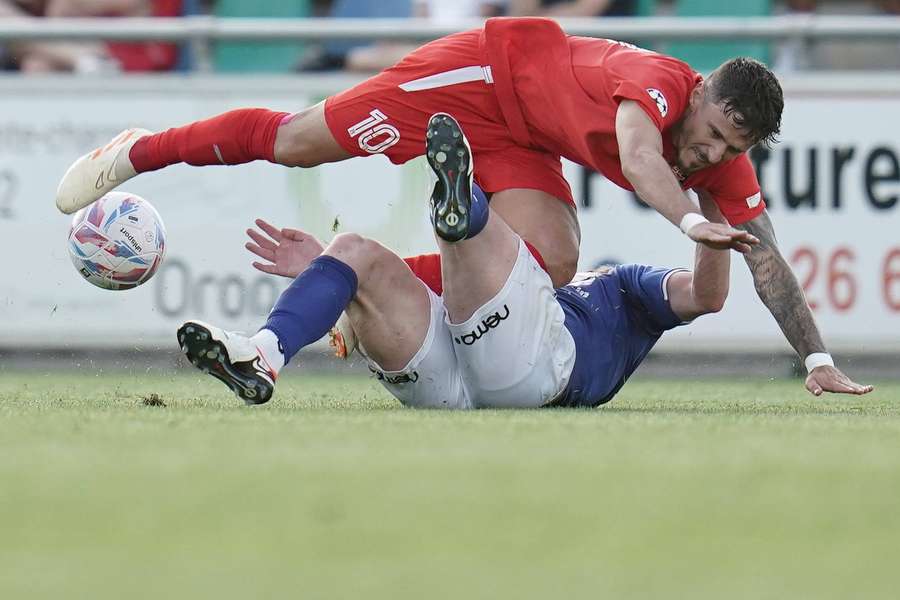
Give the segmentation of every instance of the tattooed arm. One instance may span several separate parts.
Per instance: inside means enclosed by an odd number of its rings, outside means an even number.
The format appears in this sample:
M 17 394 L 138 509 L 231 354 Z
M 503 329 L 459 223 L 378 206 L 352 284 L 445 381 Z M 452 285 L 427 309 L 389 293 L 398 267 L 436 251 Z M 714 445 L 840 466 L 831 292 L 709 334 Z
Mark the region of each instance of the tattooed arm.
M 775 319 L 788 341 L 803 359 L 813 353 L 827 352 L 815 321 L 802 290 L 790 267 L 778 249 L 773 227 L 768 215 L 765 211 L 757 217 L 736 227 L 754 235 L 761 242 L 744 256 L 753 277 L 756 291 Z M 817 396 L 824 391 L 843 393 L 862 394 L 871 391 L 872 387 L 856 384 L 835 367 L 827 365 L 813 368 L 806 380 L 806 388 Z
M 773 227 L 766 211 L 757 217 L 737 227 L 753 234 L 760 240 L 760 244 L 744 257 L 752 274 L 756 290 L 760 298 L 770 311 L 790 344 L 802 358 L 814 352 L 827 352 L 804 295 L 794 274 L 778 249 Z

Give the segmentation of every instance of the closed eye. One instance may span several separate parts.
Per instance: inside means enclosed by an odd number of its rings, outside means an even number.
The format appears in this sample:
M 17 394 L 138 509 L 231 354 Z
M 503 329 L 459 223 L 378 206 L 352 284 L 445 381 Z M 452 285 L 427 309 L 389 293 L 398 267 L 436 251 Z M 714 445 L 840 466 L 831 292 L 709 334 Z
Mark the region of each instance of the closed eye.
M 724 137 L 718 129 L 713 126 L 710 126 L 710 130 L 711 136 L 715 139 L 724 141 Z M 733 146 L 727 144 L 727 150 L 735 155 L 740 154 L 744 151 Z

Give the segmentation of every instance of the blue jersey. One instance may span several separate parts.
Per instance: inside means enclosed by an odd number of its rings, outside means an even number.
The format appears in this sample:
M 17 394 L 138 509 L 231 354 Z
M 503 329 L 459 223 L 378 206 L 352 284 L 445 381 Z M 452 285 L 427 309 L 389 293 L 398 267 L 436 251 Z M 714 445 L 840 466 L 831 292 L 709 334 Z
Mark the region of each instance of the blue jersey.
M 570 284 L 557 290 L 557 298 L 565 313 L 565 325 L 575 340 L 576 358 L 567 388 L 562 395 L 553 402 L 552 406 L 597 406 L 609 401 L 620 389 L 664 332 L 682 324 L 669 305 L 665 284 L 673 270 L 630 264 L 618 266 L 606 273 L 581 274 Z

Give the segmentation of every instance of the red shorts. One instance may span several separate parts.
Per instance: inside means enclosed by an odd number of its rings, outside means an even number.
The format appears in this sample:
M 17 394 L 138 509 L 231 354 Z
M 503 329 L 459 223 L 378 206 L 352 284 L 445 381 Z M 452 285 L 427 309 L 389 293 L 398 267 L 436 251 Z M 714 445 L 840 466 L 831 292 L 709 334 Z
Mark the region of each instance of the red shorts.
M 481 30 L 456 34 L 430 43 L 408 55 L 396 65 L 352 88 L 326 99 L 325 118 L 331 133 L 344 149 L 357 157 L 384 153 L 394 164 L 402 164 L 424 153 L 426 125 L 430 117 L 437 112 L 447 112 L 458 120 L 466 134 L 474 155 L 475 179 L 486 193 L 515 188 L 536 189 L 547 193 L 574 206 L 571 190 L 563 175 L 559 156 L 519 145 L 512 138 L 495 94 L 490 68 L 481 45 Z

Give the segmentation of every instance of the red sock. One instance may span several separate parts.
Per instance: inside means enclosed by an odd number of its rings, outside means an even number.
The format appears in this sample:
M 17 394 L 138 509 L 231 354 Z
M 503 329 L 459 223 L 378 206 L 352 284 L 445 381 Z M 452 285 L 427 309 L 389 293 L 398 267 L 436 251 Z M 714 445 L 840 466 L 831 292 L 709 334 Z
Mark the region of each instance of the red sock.
M 130 149 L 129 158 L 138 173 L 160 169 L 166 166 L 183 162 L 195 166 L 241 164 L 261 159 L 274 162 L 274 148 L 277 129 L 290 113 L 272 111 L 260 108 L 249 108 L 230 111 L 217 116 L 142 138 Z
M 416 276 L 421 280 L 433 291 L 438 295 L 442 295 L 441 254 L 428 254 L 405 258 L 404 260 Z M 540 266 L 546 271 L 546 266 L 543 258 L 539 251 L 533 245 L 526 241 L 525 244 Z

